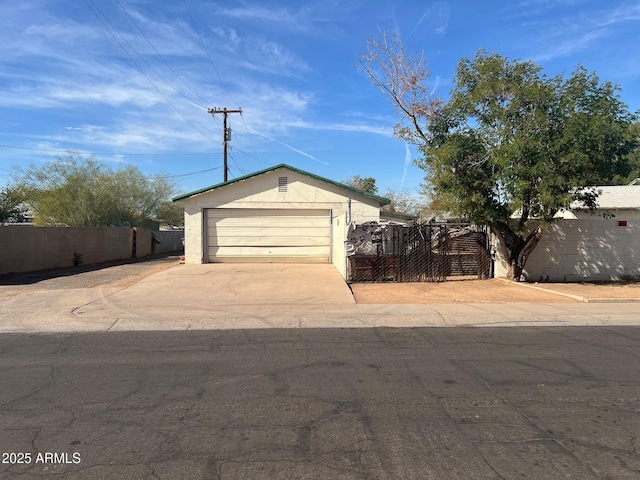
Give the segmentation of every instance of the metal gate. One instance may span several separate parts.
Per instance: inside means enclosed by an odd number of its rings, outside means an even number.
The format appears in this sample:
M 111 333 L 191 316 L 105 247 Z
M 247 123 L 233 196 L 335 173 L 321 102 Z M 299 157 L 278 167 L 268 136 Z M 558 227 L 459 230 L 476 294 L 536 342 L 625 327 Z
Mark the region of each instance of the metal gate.
M 411 226 L 388 224 L 369 223 L 355 226 L 349 232 L 347 245 L 348 265 L 348 280 L 352 282 L 441 282 L 450 277 L 471 276 L 481 279 L 485 279 L 491 276 L 492 261 L 490 251 L 490 241 L 487 228 L 459 223 L 431 223 L 417 223 Z

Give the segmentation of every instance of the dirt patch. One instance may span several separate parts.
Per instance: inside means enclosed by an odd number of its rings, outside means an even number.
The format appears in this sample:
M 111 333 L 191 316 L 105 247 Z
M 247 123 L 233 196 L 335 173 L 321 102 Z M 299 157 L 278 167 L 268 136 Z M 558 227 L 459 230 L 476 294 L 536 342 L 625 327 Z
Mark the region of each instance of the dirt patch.
M 427 304 L 450 303 L 515 303 L 519 302 L 538 303 L 576 303 L 578 300 L 518 285 L 499 279 L 475 280 L 452 281 L 437 283 L 359 283 L 351 285 L 357 303 L 378 304 Z
M 174 258 L 167 261 L 148 265 L 147 268 L 132 272 L 128 275 L 110 282 L 105 286 L 117 288 L 125 288 L 133 285 L 145 278 L 161 271 L 171 268 L 180 264 L 179 258 Z
M 586 299 L 590 301 L 599 300 L 621 300 L 625 299 L 640 300 L 640 282 L 610 283 L 515 283 L 500 279 L 481 280 L 467 279 L 437 283 L 355 283 L 350 285 L 358 304 L 423 304 L 456 303 L 573 303 Z M 579 298 L 573 298 L 559 294 L 573 295 Z

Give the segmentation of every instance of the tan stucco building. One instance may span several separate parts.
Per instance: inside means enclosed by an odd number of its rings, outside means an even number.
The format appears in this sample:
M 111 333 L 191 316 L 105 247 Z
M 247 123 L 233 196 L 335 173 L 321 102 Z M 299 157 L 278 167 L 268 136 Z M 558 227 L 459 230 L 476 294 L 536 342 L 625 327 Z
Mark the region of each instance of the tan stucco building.
M 270 262 L 331 263 L 346 278 L 346 262 L 345 244 L 348 224 L 380 220 L 380 208 L 389 203 L 388 199 L 367 193 L 287 165 L 283 164 L 174 198 L 185 206 L 185 261 L 192 264 L 223 262 Z

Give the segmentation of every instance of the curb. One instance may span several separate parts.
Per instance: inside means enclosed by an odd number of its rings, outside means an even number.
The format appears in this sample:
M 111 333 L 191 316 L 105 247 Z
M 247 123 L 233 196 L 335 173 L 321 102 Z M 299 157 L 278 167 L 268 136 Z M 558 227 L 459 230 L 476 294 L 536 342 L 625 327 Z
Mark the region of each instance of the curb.
M 640 302 L 640 299 L 636 298 L 600 298 L 586 299 L 585 297 L 585 302 L 588 303 L 629 303 Z
M 571 298 L 578 301 L 586 303 L 590 303 L 590 300 L 585 297 L 580 296 L 566 293 L 559 292 L 519 282 L 513 282 L 504 278 L 497 277 L 498 279 L 509 283 L 514 285 L 518 285 L 522 287 L 529 288 L 548 293 L 566 297 Z M 623 300 L 617 300 L 617 299 L 613 301 L 625 301 Z
M 504 278 L 497 277 L 497 279 L 516 285 L 541 291 L 543 292 L 571 298 L 578 301 L 586 303 L 627 303 L 640 302 L 640 298 L 589 298 L 571 294 L 556 291 L 520 282 L 512 282 Z

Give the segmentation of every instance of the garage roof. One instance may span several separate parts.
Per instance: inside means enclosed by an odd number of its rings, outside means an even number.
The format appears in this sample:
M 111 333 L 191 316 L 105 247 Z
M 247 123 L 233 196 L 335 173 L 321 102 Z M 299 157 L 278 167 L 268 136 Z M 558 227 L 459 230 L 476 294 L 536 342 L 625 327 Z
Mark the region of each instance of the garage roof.
M 382 205 L 386 205 L 391 203 L 390 199 L 372 194 L 332 180 L 313 174 L 285 164 L 281 164 L 247 175 L 235 178 L 231 180 L 214 185 L 195 191 L 172 198 L 174 202 L 180 201 L 201 194 L 211 191 L 261 175 L 280 169 L 287 169 L 296 173 L 336 186 L 340 188 L 378 201 Z

